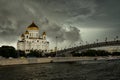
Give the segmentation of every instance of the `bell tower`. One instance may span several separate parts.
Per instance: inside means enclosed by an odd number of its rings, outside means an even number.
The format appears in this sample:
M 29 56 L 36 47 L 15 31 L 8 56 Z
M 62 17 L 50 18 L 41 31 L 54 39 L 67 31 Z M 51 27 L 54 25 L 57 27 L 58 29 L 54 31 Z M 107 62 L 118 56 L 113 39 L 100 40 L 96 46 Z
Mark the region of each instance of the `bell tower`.
M 46 39 L 46 32 L 43 32 L 42 37 L 45 41 Z

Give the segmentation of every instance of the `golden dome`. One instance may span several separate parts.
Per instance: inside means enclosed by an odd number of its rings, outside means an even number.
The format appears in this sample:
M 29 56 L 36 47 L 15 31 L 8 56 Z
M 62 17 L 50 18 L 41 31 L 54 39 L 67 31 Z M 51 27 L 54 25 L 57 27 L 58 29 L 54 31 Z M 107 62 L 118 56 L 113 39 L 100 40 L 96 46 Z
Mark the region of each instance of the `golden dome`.
M 26 30 L 25 34 L 29 34 L 28 30 L 27 32 Z
M 39 30 L 39 27 L 33 22 L 32 24 L 27 27 L 27 30 Z
M 46 35 L 46 31 L 45 33 L 44 31 L 42 35 Z

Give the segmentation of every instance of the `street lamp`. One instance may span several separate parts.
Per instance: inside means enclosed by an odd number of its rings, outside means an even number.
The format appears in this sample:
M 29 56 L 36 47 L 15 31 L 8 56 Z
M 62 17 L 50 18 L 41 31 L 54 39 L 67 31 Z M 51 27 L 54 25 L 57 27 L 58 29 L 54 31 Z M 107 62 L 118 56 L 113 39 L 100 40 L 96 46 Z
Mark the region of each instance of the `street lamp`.
M 118 40 L 118 36 L 116 36 L 116 40 Z
M 88 44 L 87 40 L 86 42 L 86 46 Z
M 74 47 L 76 47 L 76 44 L 74 44 Z
M 81 42 L 79 43 L 80 45 L 81 47 Z
M 56 55 L 57 53 L 57 39 L 58 37 L 56 35 L 56 47 L 55 51 L 56 49 Z
M 114 41 L 116 41 L 116 38 L 114 38 Z
M 98 39 L 96 39 L 96 40 L 98 44 Z
M 105 42 L 107 42 L 107 36 L 105 39 Z

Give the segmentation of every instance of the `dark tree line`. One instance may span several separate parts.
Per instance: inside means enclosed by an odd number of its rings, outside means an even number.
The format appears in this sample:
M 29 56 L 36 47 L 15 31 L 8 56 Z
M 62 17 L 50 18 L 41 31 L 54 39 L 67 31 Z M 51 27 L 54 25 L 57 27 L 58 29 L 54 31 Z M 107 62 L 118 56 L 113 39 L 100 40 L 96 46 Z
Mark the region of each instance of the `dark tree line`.
M 30 53 L 26 53 L 23 51 L 18 50 L 17 53 L 19 58 L 20 57 L 44 57 L 45 55 L 44 56 L 42 51 L 32 50 L 31 49 Z
M 30 53 L 26 54 L 24 51 L 16 50 L 14 47 L 10 46 L 3 46 L 1 47 L 0 48 L 0 56 L 4 57 L 5 58 L 9 58 L 10 57 L 14 58 L 25 57 L 50 57 L 48 56 L 55 57 L 56 55 L 56 53 L 54 52 L 44 54 L 42 51 L 38 51 L 34 50 L 33 52 L 31 49 Z M 102 50 L 87 50 L 82 52 L 78 52 L 74 51 L 76 52 L 71 52 L 72 56 L 111 56 L 109 55 L 114 56 L 120 56 L 120 52 L 112 52 L 112 53 Z
M 38 50 L 32 51 L 31 49 L 30 53 L 26 54 L 24 51 L 16 50 L 14 47 L 10 46 L 3 46 L 1 47 L 0 48 L 0 56 L 5 57 L 3 58 L 8 58 L 12 57 L 12 58 L 25 57 L 44 57 L 43 52 L 37 51 Z
M 41 51 L 33 50 L 35 51 L 31 50 L 29 54 L 28 52 L 27 54 L 23 51 L 19 50 L 15 50 L 15 48 L 11 46 L 3 46 L 1 47 L 0 48 L 0 56 L 5 57 L 3 58 L 8 58 L 12 57 L 13 58 L 26 57 L 47 57 L 52 56 L 50 57 L 55 57 L 56 54 L 51 53 L 45 54 Z
M 120 56 L 120 52 L 113 52 L 111 53 L 104 50 L 85 50 L 87 51 L 79 52 L 71 52 L 72 56 Z
M 30 53 L 25 56 L 29 57 L 43 57 L 43 52 L 37 51 L 30 51 Z
M 17 53 L 14 47 L 10 46 L 4 46 L 0 47 L 0 56 L 7 58 L 11 57 L 16 58 L 18 57 Z

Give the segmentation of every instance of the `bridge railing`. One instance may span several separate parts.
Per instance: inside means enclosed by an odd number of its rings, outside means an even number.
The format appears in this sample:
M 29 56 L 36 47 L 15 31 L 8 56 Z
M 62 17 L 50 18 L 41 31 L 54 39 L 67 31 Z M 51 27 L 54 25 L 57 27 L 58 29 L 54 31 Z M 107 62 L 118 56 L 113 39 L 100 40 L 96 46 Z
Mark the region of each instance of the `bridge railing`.
M 71 48 L 66 49 L 57 51 L 57 53 L 71 52 L 77 50 L 82 50 L 92 48 L 94 48 L 106 46 L 113 46 L 120 45 L 120 40 L 116 40 L 118 41 L 109 41 L 96 43 L 89 44 L 80 46 L 78 46 Z

